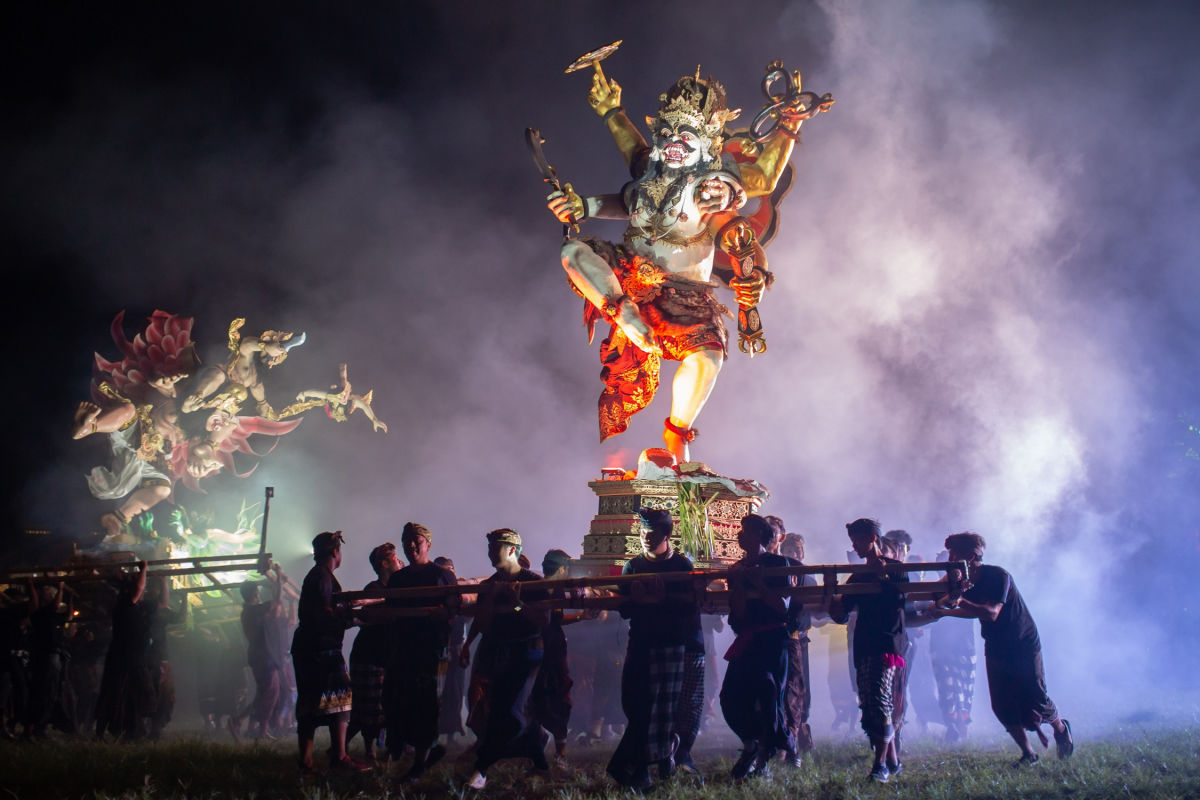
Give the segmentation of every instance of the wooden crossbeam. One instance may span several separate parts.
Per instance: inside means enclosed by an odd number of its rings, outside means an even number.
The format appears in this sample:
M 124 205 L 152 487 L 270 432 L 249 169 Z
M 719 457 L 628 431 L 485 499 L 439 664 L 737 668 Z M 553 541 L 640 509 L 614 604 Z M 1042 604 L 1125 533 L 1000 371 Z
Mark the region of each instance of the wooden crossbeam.
M 101 581 L 137 571 L 139 561 L 123 562 L 94 562 L 64 565 L 17 568 L 0 572 L 0 583 L 15 583 L 27 580 L 78 583 L 90 581 Z M 261 562 L 259 553 L 226 556 L 207 556 L 147 561 L 147 579 L 166 578 L 198 574 L 256 571 Z M 266 563 L 270 563 L 271 553 L 265 553 Z
M 520 602 L 521 609 L 547 611 L 559 609 L 584 610 L 614 610 L 631 601 L 630 596 L 587 597 L 569 596 L 533 602 Z M 444 605 L 403 608 L 374 606 L 362 616 L 372 624 L 394 619 L 444 617 L 449 613 Z M 822 585 L 784 588 L 774 594 L 778 596 L 787 596 L 802 602 L 804 606 L 815 608 L 824 607 L 825 590 Z M 705 590 L 696 601 L 702 614 L 723 614 L 728 612 L 730 591 L 726 590 Z M 907 585 L 905 596 L 907 601 L 922 601 L 933 600 L 947 593 L 947 585 L 942 582 L 914 582 Z M 839 585 L 837 593 L 845 595 L 867 595 L 880 593 L 882 586 L 877 583 Z M 454 609 L 454 615 L 476 616 L 482 603 L 469 602 Z M 758 592 L 747 592 L 748 596 L 758 596 Z
M 757 581 L 759 577 L 766 578 L 794 575 L 820 575 L 824 582 L 814 587 L 792 587 L 796 589 L 817 589 L 822 596 L 826 588 L 836 588 L 837 593 L 874 593 L 878 589 L 860 590 L 854 585 L 837 584 L 836 576 L 840 574 L 891 574 L 932 571 L 945 572 L 956 568 L 966 575 L 966 562 L 924 562 L 891 564 L 880 567 L 864 564 L 806 565 L 782 567 L 671 572 L 555 579 L 521 582 L 470 583 L 447 586 L 341 592 L 335 596 L 338 601 L 354 605 L 364 600 L 419 598 L 443 598 L 465 595 L 474 595 L 502 590 L 524 592 L 545 590 L 560 592 L 564 590 L 606 587 L 618 587 L 637 583 L 666 582 L 694 582 L 705 584 L 735 576 Z M 946 585 L 939 582 L 943 593 Z

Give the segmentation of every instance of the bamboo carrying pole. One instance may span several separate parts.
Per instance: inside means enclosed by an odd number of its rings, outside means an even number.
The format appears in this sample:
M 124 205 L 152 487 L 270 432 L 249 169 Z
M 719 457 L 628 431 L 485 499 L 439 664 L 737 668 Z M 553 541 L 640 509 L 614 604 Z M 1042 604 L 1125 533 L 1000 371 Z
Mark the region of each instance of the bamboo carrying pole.
M 0 571 L 0 583 L 13 583 L 27 580 L 75 583 L 106 580 L 121 575 L 136 572 L 140 562 L 136 561 L 117 562 L 94 562 L 53 566 L 39 566 Z M 273 554 L 250 553 L 237 555 L 188 557 L 147 561 L 147 579 L 200 574 L 206 575 L 228 572 L 256 571 L 264 557 L 269 564 Z M 153 567 L 166 567 L 159 570 Z
M 966 573 L 966 562 L 891 563 L 882 567 L 864 564 L 807 565 L 765 568 L 745 568 L 556 579 L 521 582 L 502 582 L 344 592 L 336 595 L 335 600 L 348 606 L 374 604 L 382 600 L 421 599 L 442 600 L 442 606 L 373 608 L 368 616 L 374 621 L 402 617 L 417 617 L 446 613 L 445 600 L 472 594 L 485 601 L 488 596 L 506 591 L 512 594 L 516 605 L 528 610 L 569 609 L 611 609 L 630 601 L 628 594 L 617 597 L 587 597 L 569 590 L 667 583 L 692 582 L 697 604 L 707 613 L 722 613 L 728 606 L 729 591 L 725 589 L 710 590 L 709 584 L 719 580 L 741 579 L 751 583 L 750 597 L 763 592 L 799 599 L 806 605 L 822 605 L 831 595 L 866 595 L 880 593 L 886 585 L 878 582 L 847 584 L 836 583 L 838 574 L 873 574 L 880 575 L 929 571 Z M 945 581 L 910 582 L 903 590 L 908 600 L 930 600 L 960 590 L 961 580 L 948 577 Z M 821 575 L 821 585 L 765 587 L 765 578 L 809 575 Z M 520 596 L 548 591 L 557 595 L 554 599 L 520 603 Z M 470 615 L 474 613 L 473 603 L 455 608 L 457 614 Z

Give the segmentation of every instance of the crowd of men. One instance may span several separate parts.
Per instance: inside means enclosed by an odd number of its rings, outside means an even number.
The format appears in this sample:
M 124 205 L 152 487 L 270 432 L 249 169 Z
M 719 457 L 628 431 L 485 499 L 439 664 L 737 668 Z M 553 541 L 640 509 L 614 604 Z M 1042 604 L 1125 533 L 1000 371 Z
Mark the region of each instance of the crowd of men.
M 975 533 L 954 534 L 945 540 L 949 561 L 968 563 L 968 574 L 958 588 L 922 605 L 906 599 L 907 573 L 895 569 L 911 540 L 900 530 L 885 538 L 876 520 L 858 519 L 846 526 L 855 555 L 878 570 L 854 573 L 847 583 L 878 583 L 878 591 L 833 594 L 820 609 L 788 598 L 797 578 L 775 573 L 763 579 L 763 568 L 802 566 L 803 540 L 786 536 L 781 520 L 752 514 L 743 518 L 738 540 L 744 556 L 729 569 L 728 622 L 735 635 L 719 695 L 722 715 L 743 746 L 730 774 L 736 782 L 765 774 L 779 758 L 796 767 L 813 744 L 808 722 L 811 694 L 806 633 L 817 614 L 839 624 L 854 618 L 851 659 L 863 729 L 873 748 L 870 779 L 883 783 L 903 770 L 899 737 L 912 648 L 907 630 L 947 617 L 980 619 L 993 709 L 1021 750 L 1018 766 L 1037 762 L 1025 732 L 1051 726 L 1060 759 L 1070 756 L 1074 746 L 1070 728 L 1047 695 L 1036 626 L 1007 571 L 981 562 L 985 541 Z M 405 780 L 415 780 L 446 753 L 438 738 L 443 682 L 453 657 L 463 670 L 474 660 L 468 692 L 468 725 L 477 735 L 468 787 L 483 789 L 489 769 L 503 759 L 528 759 L 533 769 L 548 769 L 546 750 L 553 738 L 557 757 L 565 747 L 571 684 L 563 626 L 595 612 L 570 615 L 553 605 L 563 594 L 547 587 L 522 554 L 522 539 L 516 531 L 502 527 L 487 534 L 488 554 L 496 572 L 475 587 L 480 600 L 457 653 L 450 652 L 451 625 L 458 610 L 458 594 L 438 591 L 391 593 L 379 613 L 361 612 L 369 638 L 385 631 L 368 672 L 352 653 L 349 673 L 341 657 L 341 634 L 354 620 L 337 606 L 339 586 L 332 572 L 341 562 L 341 533 L 323 533 L 313 541 L 316 565 L 305 579 L 293 648 L 302 769 L 313 770 L 312 733 L 320 724 L 330 727 L 334 769 L 367 769 L 345 753 L 348 723 L 372 738 L 384 727 L 389 757 L 400 760 L 413 753 Z M 691 572 L 694 564 L 671 545 L 672 521 L 667 511 L 640 509 L 642 553 L 625 562 L 623 575 L 659 577 L 619 583 L 619 615 L 629 623 L 619 697 L 625 724 L 606 771 L 620 785 L 644 792 L 679 771 L 698 772 L 691 753 L 704 719 L 707 646 L 697 593 L 686 581 L 662 580 L 666 574 Z M 428 557 L 433 536 L 422 526 L 408 523 L 401 539 L 408 566 L 395 569 L 394 546 L 382 545 L 370 554 L 380 580 L 366 588 L 413 589 L 455 586 L 454 573 Z M 562 551 L 549 551 L 542 565 L 546 575 L 562 576 L 569 559 Z M 966 726 L 952 707 L 949 719 Z
M 735 782 L 765 775 L 778 761 L 797 768 L 814 744 L 809 724 L 813 685 L 809 665 L 809 630 L 828 623 L 849 625 L 847 661 L 864 731 L 873 750 L 868 778 L 885 783 L 903 770 L 900 732 L 921 629 L 929 625 L 928 656 L 949 741 L 965 737 L 974 683 L 974 632 L 943 618 L 979 619 L 993 711 L 1021 750 L 1018 767 L 1038 761 L 1026 734 L 1050 725 L 1060 759 L 1073 752 L 1072 731 L 1047 695 L 1037 628 L 1009 573 L 982 561 L 985 541 L 972 532 L 947 537 L 945 560 L 967 563 L 967 574 L 930 602 L 914 602 L 907 597 L 908 573 L 899 569 L 913 540 L 903 530 L 882 534 L 878 521 L 862 518 L 846 525 L 854 557 L 878 569 L 853 573 L 845 584 L 879 584 L 876 589 L 828 594 L 817 604 L 790 597 L 795 586 L 815 584 L 812 575 L 762 571 L 803 565 L 804 541 L 775 517 L 745 516 L 737 539 L 744 556 L 728 569 L 728 624 L 735 636 L 717 694 L 713 633 L 721 619 L 703 613 L 694 585 L 666 576 L 693 571 L 693 561 L 672 546 L 672 519 L 666 510 L 639 509 L 642 552 L 626 561 L 622 575 L 639 577 L 618 583 L 607 611 L 578 602 L 580 591 L 543 582 L 566 577 L 571 557 L 559 549 L 545 553 L 541 575 L 530 568 L 519 533 L 507 527 L 491 531 L 485 539 L 494 573 L 468 590 L 479 597 L 468 617 L 451 560 L 431 557 L 433 534 L 412 521 L 401 532 L 401 556 L 391 542 L 374 547 L 367 556 L 376 575 L 354 605 L 346 602 L 335 572 L 342 564 L 342 532 L 323 532 L 312 541 L 314 563 L 299 590 L 289 670 L 279 640 L 290 621 L 281 598 L 286 579 L 275 565 L 264 582 L 243 585 L 241 624 L 256 692 L 226 723 L 236 738 L 248 720 L 250 736 L 271 736 L 294 711 L 301 771 L 315 772 L 314 742 L 317 729 L 328 726 L 330 770 L 365 772 L 378 757 L 408 764 L 401 780 L 415 782 L 447 753 L 446 743 L 467 726 L 476 735 L 467 787 L 483 789 L 490 768 L 504 759 L 527 759 L 534 770 L 548 770 L 547 749 L 563 759 L 571 727 L 591 741 L 620 732 L 606 771 L 620 785 L 643 792 L 678 772 L 699 774 L 691 752 L 715 703 L 742 747 L 730 773 Z M 166 653 L 164 627 L 187 612 L 169 609 L 165 588 L 148 591 L 145 563 L 120 586 L 112 620 L 112 639 L 93 701 L 95 732 L 133 739 L 162 732 L 175 701 Z M 14 662 L 15 642 L 6 641 L 0 679 L 1 734 L 12 735 L 19 720 L 26 735 L 40 735 L 62 710 L 65 676 L 61 635 L 72 613 L 51 588 L 29 586 L 27 601 L 4 605 L 4 634 L 24 630 L 32 669 Z M 565 627 L 585 619 L 593 632 L 591 652 L 568 652 Z M 591 721 L 571 726 L 574 689 L 589 690 Z M 366 761 L 349 756 L 346 742 L 361 735 Z M 359 625 L 347 668 L 343 653 L 344 633 Z M 613 645 L 624 638 L 624 659 L 614 658 Z
M 96 734 L 131 739 L 160 736 L 172 717 L 175 705 L 175 680 L 167 650 L 167 628 L 185 621 L 187 606 L 171 607 L 167 581 L 147 581 L 146 562 L 140 562 L 135 572 L 120 580 L 109 625 L 75 622 L 75 596 L 62 584 L 26 584 L 23 592 L 12 586 L 0 596 L 0 738 L 41 738 L 52 728 L 72 735 L 93 727 Z

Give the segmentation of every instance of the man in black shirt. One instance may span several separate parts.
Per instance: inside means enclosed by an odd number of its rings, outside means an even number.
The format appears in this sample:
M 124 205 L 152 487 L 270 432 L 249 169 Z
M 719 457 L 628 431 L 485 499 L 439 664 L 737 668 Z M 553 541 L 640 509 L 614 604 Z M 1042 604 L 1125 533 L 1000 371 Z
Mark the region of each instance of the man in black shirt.
M 478 790 L 485 787 L 487 769 L 502 759 L 529 757 L 537 770 L 549 769 L 544 752 L 550 738 L 527 711 L 527 704 L 543 658 L 542 630 L 548 623 L 548 611 L 528 608 L 527 604 L 549 599 L 548 590 L 519 591 L 518 583 L 542 580 L 542 575 L 520 566 L 522 540 L 518 532 L 508 528 L 501 528 L 488 533 L 488 554 L 497 571 L 481 583 L 477 616 L 460 654 L 460 664 L 465 668 L 470 662 L 470 646 L 476 636 L 481 634 L 472 681 L 483 688 L 485 709 L 472 710 L 483 717 L 476 752 L 475 769 L 468 780 L 468 787 Z
M 751 514 L 742 518 L 738 541 L 745 554 L 730 570 L 730 625 L 737 637 L 725 655 L 728 665 L 720 695 L 721 708 L 727 724 L 742 741 L 743 749 L 730 774 L 737 781 L 754 774 L 764 774 L 769 762 L 780 749 L 795 753 L 795 742 L 789 731 L 782 702 L 788 667 L 787 643 L 788 606 L 782 595 L 791 583 L 786 575 L 761 579 L 760 568 L 788 567 L 789 559 L 766 550 L 776 537 L 770 524 L 762 516 Z M 754 596 L 747 596 L 750 589 L 757 590 Z
M 377 741 L 386 724 L 383 697 L 386 672 L 392 642 L 390 626 L 379 622 L 367 624 L 369 617 L 361 626 L 353 641 L 350 657 L 350 673 L 353 695 L 353 702 L 347 735 L 348 742 L 361 732 L 364 745 L 364 754 L 368 762 L 375 761 Z M 377 577 L 363 586 L 363 591 L 385 590 L 391 575 L 402 568 L 394 543 L 388 542 L 372 549 L 368 557 L 369 562 Z
M 893 714 L 895 671 L 904 667 L 903 653 L 907 647 L 904 619 L 906 573 L 898 572 L 883 574 L 882 567 L 901 563 L 882 554 L 879 522 L 862 517 L 846 526 L 855 554 L 869 565 L 880 568 L 880 573 L 854 573 L 846 583 L 882 583 L 882 590 L 877 594 L 833 595 L 829 610 L 830 618 L 841 624 L 847 623 L 851 609 L 858 611 L 853 640 L 853 654 L 862 726 L 874 749 L 874 762 L 868 778 L 883 783 L 902 770 L 894 737 Z
M 934 614 L 980 620 L 992 707 L 997 718 L 1020 748 L 1022 754 L 1015 767 L 1036 763 L 1038 758 L 1030 746 L 1025 730 L 1036 731 L 1044 746 L 1048 744 L 1040 729 L 1040 724 L 1049 723 L 1053 729 L 1059 759 L 1066 759 L 1073 753 L 1074 745 L 1069 722 L 1060 717 L 1046 690 L 1039 637 L 1036 625 L 1010 575 L 1002 568 L 981 563 L 986 541 L 976 533 L 964 532 L 949 536 L 945 541 L 949 561 L 967 561 L 971 586 L 953 606 L 934 608 Z M 942 604 L 954 602 L 946 599 Z
M 789 605 L 788 626 L 788 669 L 784 695 L 784 706 L 788 727 L 795 741 L 795 749 L 786 755 L 790 765 L 801 767 L 802 753 L 812 751 L 814 747 L 809 721 L 812 695 L 810 680 L 809 647 L 810 640 L 808 633 L 812 625 L 811 615 L 799 599 L 793 599 Z M 779 553 L 789 559 L 789 565 L 803 565 L 805 543 L 803 536 L 797 533 L 784 533 Z M 802 575 L 795 581 L 797 585 L 810 586 L 817 585 L 814 575 Z
M 302 772 L 312 772 L 314 768 L 313 753 L 316 728 L 323 725 L 329 727 L 331 765 L 333 769 L 360 772 L 369 768 L 346 755 L 345 741 L 352 694 L 342 650 L 344 630 L 353 624 L 350 616 L 334 605 L 333 594 L 343 591 L 333 572 L 341 563 L 342 533 L 338 531 L 320 533 L 312 542 L 315 564 L 303 580 L 298 606 L 298 626 L 294 634 L 291 649 L 297 689 L 296 713 Z
M 142 738 L 146 733 L 145 718 L 149 712 L 152 699 L 151 669 L 148 660 L 150 648 L 149 618 L 145 603 L 147 563 L 141 560 L 136 576 L 123 576 L 116 603 L 112 613 L 112 637 L 105 658 L 102 680 L 98 694 L 95 719 L 97 737 L 108 733 L 128 739 Z
M 573 679 L 571 675 L 565 626 L 579 622 L 585 615 L 581 612 L 567 612 L 562 608 L 551 609 L 548 625 L 543 630 L 544 658 L 532 691 L 530 706 L 534 717 L 542 727 L 554 736 L 556 764 L 564 764 L 571 712 Z M 565 579 L 569 577 L 570 555 L 561 549 L 550 549 L 541 561 L 545 580 Z M 561 589 L 553 592 L 556 600 L 568 597 Z
M 385 706 L 387 710 L 387 746 L 392 759 L 399 759 L 407 745 L 414 749 L 414 760 L 404 780 L 411 783 L 445 755 L 445 748 L 437 743 L 440 693 L 445 674 L 452 612 L 447 612 L 447 603 L 441 598 L 393 598 L 387 604 L 392 607 L 429 609 L 429 616 L 400 618 L 393 623 L 391 655 L 385 678 Z M 425 526 L 408 521 L 402 530 L 401 545 L 409 565 L 391 574 L 386 584 L 392 589 L 456 585 L 455 576 L 448 570 L 434 563 L 429 556 L 433 536 Z
M 466 671 L 459 663 L 458 654 L 465 641 L 470 618 L 458 614 L 451 622 L 450 633 L 448 666 L 441 694 L 439 714 L 439 737 L 448 745 L 452 743 L 455 736 L 465 734 L 462 709 L 466 691 Z M 457 578 L 453 560 L 445 556 L 440 556 L 434 559 L 434 563 L 446 569 Z
M 73 605 L 60 606 L 60 588 L 46 584 L 30 594 L 30 632 L 29 641 L 30 667 L 29 671 L 30 681 L 29 715 L 25 727 L 25 736 L 32 738 L 43 738 L 47 727 L 52 721 L 65 732 L 72 734 L 76 733 L 74 706 L 70 683 L 66 680 L 67 674 L 66 626 L 71 622 Z
M 246 659 L 255 680 L 255 697 L 240 713 L 230 716 L 227 725 L 235 741 L 239 740 L 242 723 L 248 716 L 254 724 L 252 731 L 255 738 L 267 738 L 272 715 L 282 690 L 281 663 L 268 646 L 266 620 L 278 612 L 282 582 L 280 565 L 273 563 L 269 571 L 276 576 L 271 583 L 271 598 L 264 602 L 261 597 L 260 583 L 247 581 L 239 587 L 244 603 L 240 619 L 246 643 Z
M 685 656 L 703 647 L 699 610 L 686 583 L 666 583 L 655 579 L 621 586 L 622 594 L 629 596 L 620 609 L 621 616 L 630 620 L 628 645 L 622 674 L 621 702 L 627 721 L 625 732 L 606 769 L 619 784 L 642 791 L 651 788 L 649 766 L 656 763 L 660 779 L 668 777 L 674 770 L 674 756 L 680 741 L 679 710 L 685 675 Z M 642 508 L 638 511 L 643 552 L 625 563 L 622 575 L 644 575 L 692 571 L 692 561 L 671 547 L 672 520 L 668 511 Z M 686 727 L 689 751 L 698 730 L 698 714 Z M 700 702 L 703 697 L 703 664 L 700 660 Z

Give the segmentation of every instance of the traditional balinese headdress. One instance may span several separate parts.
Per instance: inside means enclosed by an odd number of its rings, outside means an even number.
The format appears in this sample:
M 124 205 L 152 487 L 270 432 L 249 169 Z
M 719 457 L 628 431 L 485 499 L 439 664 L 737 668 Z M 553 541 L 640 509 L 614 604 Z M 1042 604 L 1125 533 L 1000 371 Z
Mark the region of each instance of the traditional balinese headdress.
M 523 543 L 520 534 L 511 528 L 501 528 L 489 532 L 486 537 L 489 544 L 514 545 L 512 546 L 521 547 Z
M 318 559 L 335 551 L 341 547 L 345 540 L 341 530 L 332 532 L 327 531 L 319 534 L 312 540 L 312 546 L 314 553 L 314 559 Z
M 701 132 L 713 142 L 709 150 L 709 157 L 718 158 L 722 150 L 724 125 L 740 116 L 741 109 L 729 109 L 727 105 L 726 92 L 722 84 L 711 77 L 701 79 L 699 64 L 694 76 L 683 76 L 666 92 L 659 96 L 661 105 L 655 118 L 647 117 L 647 124 L 654 130 L 660 121 L 672 127 L 687 125 Z
M 426 526 L 410 521 L 405 524 L 402 531 L 402 539 L 410 537 L 420 536 L 426 539 L 432 546 L 432 534 Z

